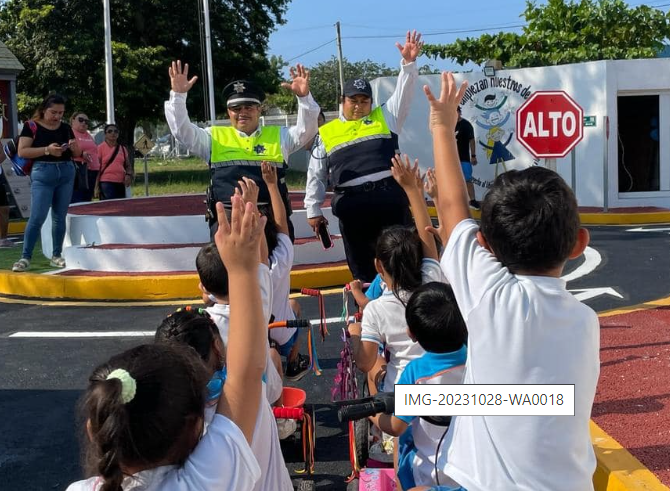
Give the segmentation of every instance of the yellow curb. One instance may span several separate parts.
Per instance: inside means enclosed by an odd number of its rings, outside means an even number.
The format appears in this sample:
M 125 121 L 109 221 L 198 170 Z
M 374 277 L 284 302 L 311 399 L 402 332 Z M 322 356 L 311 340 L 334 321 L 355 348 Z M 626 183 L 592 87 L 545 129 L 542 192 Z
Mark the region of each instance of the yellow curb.
M 20 234 L 24 233 L 26 226 L 27 222 L 25 221 L 11 221 L 8 225 L 8 234 L 12 235 L 15 234 Z
M 104 276 L 100 277 L 80 276 L 70 276 L 24 273 L 0 272 L 0 295 L 38 299 L 68 299 L 94 301 L 98 300 L 115 301 L 157 301 L 166 302 L 187 299 L 199 298 L 198 279 L 197 274 L 153 276 L 149 275 L 135 276 Z M 291 274 L 291 288 L 297 290 L 304 288 L 320 288 L 346 284 L 352 280 L 351 274 L 347 266 L 338 266 L 294 271 Z
M 585 225 L 633 225 L 670 223 L 670 212 L 654 212 L 632 213 L 586 213 L 580 213 L 581 223 Z M 476 219 L 481 219 L 481 212 L 478 210 L 471 210 L 472 217 Z M 430 216 L 434 218 L 437 217 L 437 211 L 435 207 L 428 207 Z
M 614 439 L 599 427 L 595 422 L 591 421 L 590 426 L 591 437 L 597 460 L 597 466 L 593 478 L 594 487 L 595 491 L 654 491 L 669 490 L 658 478 Z
M 617 315 L 626 314 L 632 313 L 638 311 L 654 309 L 660 307 L 670 306 L 670 296 L 655 300 L 634 305 L 626 307 L 609 310 L 598 313 L 598 317 L 608 317 Z

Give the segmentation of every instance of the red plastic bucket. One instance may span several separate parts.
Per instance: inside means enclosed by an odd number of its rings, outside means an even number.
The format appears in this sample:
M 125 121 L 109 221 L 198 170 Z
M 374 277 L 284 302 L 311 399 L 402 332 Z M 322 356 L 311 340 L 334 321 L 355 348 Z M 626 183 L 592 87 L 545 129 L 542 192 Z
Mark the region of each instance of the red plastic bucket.
M 306 400 L 306 392 L 302 389 L 291 387 L 283 387 L 282 394 L 283 402 L 283 406 L 289 408 L 298 408 L 303 406 Z

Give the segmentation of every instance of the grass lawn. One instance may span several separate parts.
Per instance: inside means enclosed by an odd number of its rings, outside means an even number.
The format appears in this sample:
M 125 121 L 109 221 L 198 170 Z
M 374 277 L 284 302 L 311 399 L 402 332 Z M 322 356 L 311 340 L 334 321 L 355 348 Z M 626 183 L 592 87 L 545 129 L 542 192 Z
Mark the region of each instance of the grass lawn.
M 197 157 L 189 157 L 180 159 L 160 160 L 153 158 L 148 159 L 149 196 L 172 194 L 204 194 L 209 182 L 209 171 L 205 162 Z M 135 164 L 136 178 L 133 188 L 133 196 L 145 196 L 144 173 L 144 159 L 136 159 Z M 290 170 L 287 173 L 287 184 L 290 190 L 304 190 L 306 182 L 306 173 L 298 171 Z
M 52 271 L 56 269 L 49 265 L 49 260 L 42 254 L 41 241 L 38 239 L 34 250 L 30 268 L 27 272 L 36 273 L 42 273 L 48 271 Z M 14 263 L 20 259 L 22 251 L 22 243 L 12 248 L 0 248 L 0 270 L 11 270 Z

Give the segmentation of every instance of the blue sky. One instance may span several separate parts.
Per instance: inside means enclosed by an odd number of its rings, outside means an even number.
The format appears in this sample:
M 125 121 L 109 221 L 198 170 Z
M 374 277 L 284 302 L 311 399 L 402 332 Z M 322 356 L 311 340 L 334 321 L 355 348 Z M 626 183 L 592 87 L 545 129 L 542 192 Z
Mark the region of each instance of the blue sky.
M 416 29 L 426 35 L 424 39 L 431 43 L 450 43 L 459 37 L 478 36 L 482 31 L 463 33 L 426 34 L 469 29 L 484 29 L 489 32 L 499 32 L 501 28 L 491 29 L 491 27 L 520 25 L 524 20 L 519 17 L 525 6 L 525 0 L 404 0 L 291 0 L 286 16 L 287 22 L 270 36 L 270 54 L 280 55 L 287 61 L 296 57 L 290 64 L 300 62 L 309 66 L 328 59 L 337 53 L 336 43 L 332 42 L 310 53 L 299 56 L 336 38 L 335 22 L 339 20 L 341 25 L 343 55 L 351 61 L 370 59 L 396 67 L 401 59 L 394 42 L 402 42 L 407 29 Z M 455 66 L 446 60 L 437 61 L 420 56 L 419 61 L 421 65 L 430 64 L 437 68 L 450 68 Z M 353 36 L 371 36 L 371 38 L 354 38 Z
M 270 37 L 269 53 L 281 56 L 292 64 L 299 62 L 309 66 L 329 59 L 338 52 L 334 41 L 322 46 L 336 38 L 335 21 L 341 21 L 343 55 L 351 61 L 370 59 L 392 66 L 398 66 L 400 58 L 394 42 L 403 40 L 407 29 L 416 29 L 425 34 L 425 41 L 432 43 L 449 43 L 460 37 L 477 37 L 483 32 L 500 32 L 502 26 L 518 26 L 524 22 L 520 16 L 525 8 L 525 0 L 292 0 L 288 8 L 285 25 L 279 27 Z M 433 60 L 424 56 L 419 58 L 420 65 L 429 64 L 438 69 L 454 69 L 455 65 L 447 60 Z M 658 0 L 629 0 L 629 6 L 660 4 Z M 470 29 L 474 32 L 456 33 L 452 31 Z M 538 0 L 536 4 L 544 4 L 546 0 Z M 519 27 L 505 30 L 520 31 Z

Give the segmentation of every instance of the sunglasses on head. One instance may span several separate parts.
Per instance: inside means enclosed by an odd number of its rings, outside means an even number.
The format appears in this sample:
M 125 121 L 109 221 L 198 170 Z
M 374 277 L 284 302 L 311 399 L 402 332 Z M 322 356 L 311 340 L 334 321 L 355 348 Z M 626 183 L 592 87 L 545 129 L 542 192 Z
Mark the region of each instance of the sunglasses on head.
M 119 132 L 119 130 L 117 129 L 108 129 L 104 132 L 107 134 L 118 134 Z
M 88 125 L 90 121 L 90 120 L 80 116 L 76 118 L 79 123 L 86 124 Z

